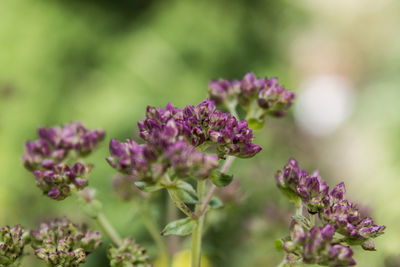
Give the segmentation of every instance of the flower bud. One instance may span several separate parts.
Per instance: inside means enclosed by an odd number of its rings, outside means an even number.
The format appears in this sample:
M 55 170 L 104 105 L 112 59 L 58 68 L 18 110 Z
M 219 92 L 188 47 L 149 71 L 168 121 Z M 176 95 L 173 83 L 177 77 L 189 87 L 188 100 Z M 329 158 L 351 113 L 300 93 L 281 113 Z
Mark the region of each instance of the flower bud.
M 146 250 L 142 248 L 130 238 L 126 238 L 118 248 L 112 247 L 108 250 L 108 257 L 110 260 L 110 266 L 113 267 L 135 266 L 142 267 L 150 267 L 152 266 L 149 261 L 149 258 L 146 253 Z

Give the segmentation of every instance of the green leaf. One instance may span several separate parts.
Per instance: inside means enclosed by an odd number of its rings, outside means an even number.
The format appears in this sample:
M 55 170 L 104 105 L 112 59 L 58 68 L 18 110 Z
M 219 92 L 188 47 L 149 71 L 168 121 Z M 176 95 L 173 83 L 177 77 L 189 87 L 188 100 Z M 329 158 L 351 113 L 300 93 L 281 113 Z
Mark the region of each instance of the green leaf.
M 197 194 L 195 190 L 192 186 L 192 185 L 184 181 L 180 180 L 178 180 L 174 186 L 169 188 L 178 199 L 185 203 L 190 204 L 198 204 L 200 203 L 198 199 Z
M 154 192 L 159 190 L 163 188 L 164 187 L 158 184 L 152 184 L 142 181 L 136 181 L 135 184 L 139 189 L 145 192 Z
M 258 130 L 262 129 L 262 128 L 264 124 L 264 120 L 262 119 L 251 118 L 247 120 L 248 124 L 248 127 L 253 130 Z
M 211 200 L 209 204 L 210 208 L 215 209 L 217 209 L 223 207 L 223 203 L 222 202 L 219 198 L 214 196 Z
M 192 219 L 188 217 L 183 219 L 182 219 L 171 222 L 167 225 L 165 227 L 161 234 L 162 235 L 176 235 L 183 236 L 191 234 L 197 224 L 197 222 Z
M 229 175 L 222 173 L 218 171 L 216 171 L 212 173 L 210 177 L 211 181 L 218 187 L 224 187 L 228 185 L 232 182 L 233 176 L 234 175 Z
M 279 252 L 283 251 L 283 241 L 279 239 L 277 240 L 275 240 L 274 244 L 277 251 Z

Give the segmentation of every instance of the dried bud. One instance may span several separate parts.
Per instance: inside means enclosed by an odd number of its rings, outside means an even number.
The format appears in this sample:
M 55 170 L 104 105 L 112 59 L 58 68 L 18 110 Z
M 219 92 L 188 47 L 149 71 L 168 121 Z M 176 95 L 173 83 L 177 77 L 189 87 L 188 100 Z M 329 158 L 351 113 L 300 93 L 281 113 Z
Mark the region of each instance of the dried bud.
M 153 265 L 149 263 L 149 258 L 146 253 L 146 250 L 142 248 L 130 238 L 126 238 L 118 248 L 112 247 L 108 250 L 108 257 L 110 260 L 110 267 L 123 267 L 127 266 L 138 267 L 150 267 Z
M 101 245 L 101 237 L 100 233 L 87 230 L 85 226 L 81 227 L 70 222 L 66 218 L 62 218 L 47 222 L 41 224 L 39 231 L 31 231 L 32 241 L 32 246 L 37 257 L 52 266 L 59 266 L 74 267 L 78 266 L 86 261 L 87 255 L 93 251 Z
M 23 254 L 24 246 L 28 243 L 29 235 L 19 224 L 11 228 L 7 226 L 0 228 L 0 266 L 12 266 Z

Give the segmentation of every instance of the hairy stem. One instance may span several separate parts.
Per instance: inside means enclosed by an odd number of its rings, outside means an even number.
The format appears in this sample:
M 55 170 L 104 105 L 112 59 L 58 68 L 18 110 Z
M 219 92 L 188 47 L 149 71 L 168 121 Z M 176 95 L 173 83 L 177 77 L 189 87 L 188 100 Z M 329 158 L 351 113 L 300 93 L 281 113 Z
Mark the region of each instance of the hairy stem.
M 99 225 L 116 246 L 120 246 L 122 242 L 121 238 L 114 228 L 102 212 L 101 212 L 97 215 L 96 220 Z
M 200 267 L 201 257 L 201 251 L 202 235 L 202 231 L 204 220 L 204 216 L 200 216 L 198 219 L 197 224 L 192 234 L 192 242 L 191 263 L 191 267 Z M 204 192 L 205 182 L 204 180 L 199 180 L 197 184 L 197 192 L 199 201 L 202 202 Z M 200 212 L 201 207 L 200 205 L 196 205 L 196 213 Z

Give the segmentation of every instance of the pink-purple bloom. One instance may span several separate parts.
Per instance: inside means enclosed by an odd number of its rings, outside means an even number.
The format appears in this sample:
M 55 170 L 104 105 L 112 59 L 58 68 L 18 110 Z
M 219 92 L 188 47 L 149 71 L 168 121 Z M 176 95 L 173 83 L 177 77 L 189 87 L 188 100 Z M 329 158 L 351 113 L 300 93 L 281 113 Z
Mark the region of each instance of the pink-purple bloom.
M 345 266 L 354 265 L 355 262 L 352 258 L 353 252 L 349 247 L 342 244 L 343 243 L 350 245 L 361 245 L 364 250 L 375 250 L 373 239 L 382 234 L 385 230 L 385 226 L 375 224 L 372 218 L 368 217 L 363 217 L 356 206 L 345 198 L 345 187 L 344 183 L 340 183 L 330 191 L 328 185 L 321 177 L 318 171 L 311 174 L 301 169 L 298 163 L 295 159 L 290 159 L 283 169 L 277 172 L 276 177 L 278 187 L 292 200 L 297 203 L 301 201 L 305 206 L 310 216 L 317 214 L 323 227 L 315 227 L 311 228 L 305 239 L 305 235 L 304 225 L 300 225 L 297 221 L 291 226 L 291 232 L 290 239 L 283 244 L 283 248 L 289 253 L 293 253 L 297 249 L 302 248 L 302 260 L 306 263 L 315 263 L 323 265 L 336 266 Z M 331 239 L 335 233 L 340 234 L 343 238 L 336 240 Z
M 255 156 L 261 149 L 261 147 L 252 143 L 253 139 L 253 134 L 246 121 L 239 121 L 232 115 L 216 109 L 214 102 L 206 100 L 195 106 L 189 105 L 183 109 L 176 108 L 172 104 L 168 104 L 165 109 L 150 107 L 147 108 L 146 119 L 138 124 L 140 131 L 140 136 L 145 140 L 151 139 L 151 133 L 156 130 L 160 130 L 166 128 L 169 124 L 174 125 L 173 129 L 178 132 L 174 135 L 177 140 L 186 140 L 194 146 L 206 145 L 215 146 L 216 152 L 221 159 L 229 155 L 245 158 Z
M 278 84 L 278 78 L 258 78 L 252 73 L 247 73 L 241 81 L 235 80 L 231 82 L 225 79 L 212 80 L 209 85 L 209 95 L 211 100 L 218 104 L 224 104 L 228 107 L 234 107 L 239 103 L 242 108 L 248 113 L 248 117 L 259 119 L 261 117 L 266 114 L 277 116 L 283 116 L 288 108 L 292 105 L 295 95 L 293 92 L 287 90 Z
M 92 168 L 91 164 L 85 164 L 78 162 L 66 164 L 68 160 L 76 161 L 78 158 L 85 157 L 93 151 L 100 141 L 104 139 L 104 131 L 100 130 L 88 130 L 80 123 L 73 122 L 59 127 L 58 126 L 49 128 L 41 127 L 38 130 L 39 139 L 35 141 L 28 141 L 25 145 L 25 152 L 22 158 L 25 167 L 34 173 L 37 185 L 46 195 L 55 200 L 63 200 L 71 194 L 72 185 L 78 190 L 82 189 L 88 185 L 87 177 Z

